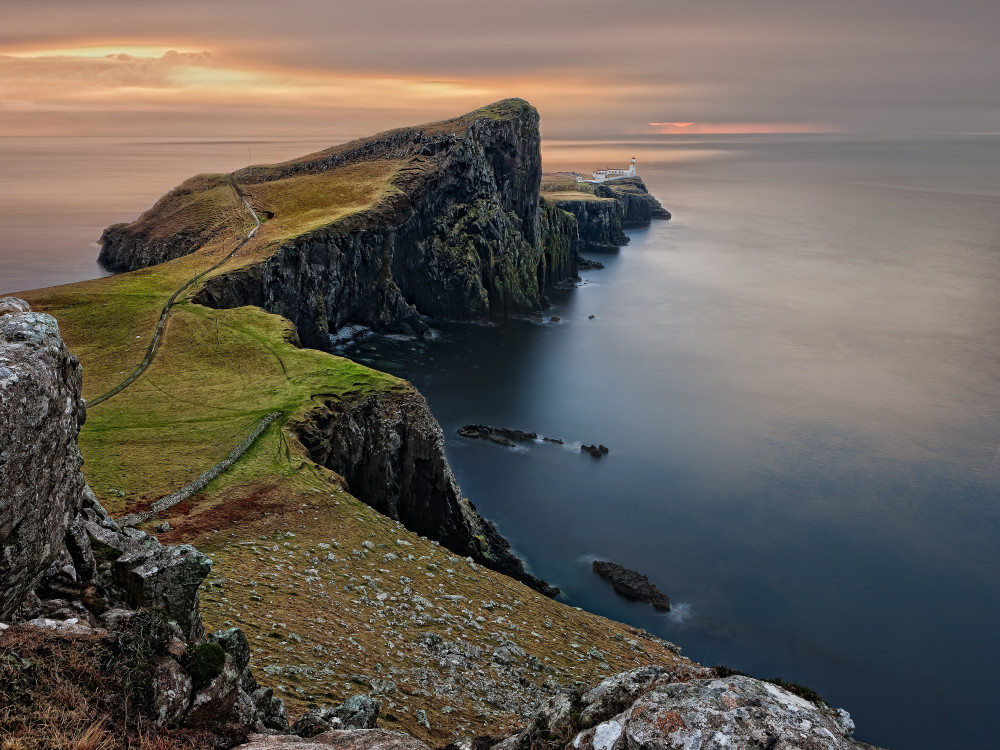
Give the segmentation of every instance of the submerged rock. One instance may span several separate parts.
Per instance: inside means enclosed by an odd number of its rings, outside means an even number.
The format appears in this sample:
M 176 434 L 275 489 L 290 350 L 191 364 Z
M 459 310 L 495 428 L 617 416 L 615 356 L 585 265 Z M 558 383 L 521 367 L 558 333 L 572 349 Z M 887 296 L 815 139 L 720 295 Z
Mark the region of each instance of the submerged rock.
M 484 439 L 506 447 L 515 447 L 515 442 L 527 442 L 537 440 L 539 436 L 534 432 L 530 433 L 515 429 L 478 425 L 466 425 L 458 429 L 457 433 L 461 436 L 476 439 Z
M 592 567 L 594 572 L 604 579 L 612 583 L 618 593 L 628 598 L 640 600 L 650 603 L 659 611 L 670 611 L 669 599 L 652 584 L 645 575 L 612 562 L 602 561 L 594 561 Z

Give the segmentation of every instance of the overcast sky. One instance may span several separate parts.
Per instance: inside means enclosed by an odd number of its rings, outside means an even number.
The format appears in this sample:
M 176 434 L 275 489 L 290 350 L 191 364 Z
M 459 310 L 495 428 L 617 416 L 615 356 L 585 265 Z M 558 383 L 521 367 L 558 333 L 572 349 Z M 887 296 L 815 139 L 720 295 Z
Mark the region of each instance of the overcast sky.
M 340 132 L 358 133 L 457 114 L 506 96 L 524 96 L 539 108 L 548 138 L 604 137 L 646 132 L 840 131 L 893 133 L 1000 132 L 1000 3 L 995 0 L 604 0 L 502 0 L 438 0 L 339 2 L 332 0 L 164 0 L 152 4 L 126 0 L 4 0 L 0 38 L 0 134 L 90 133 L 156 135 L 202 135 Z

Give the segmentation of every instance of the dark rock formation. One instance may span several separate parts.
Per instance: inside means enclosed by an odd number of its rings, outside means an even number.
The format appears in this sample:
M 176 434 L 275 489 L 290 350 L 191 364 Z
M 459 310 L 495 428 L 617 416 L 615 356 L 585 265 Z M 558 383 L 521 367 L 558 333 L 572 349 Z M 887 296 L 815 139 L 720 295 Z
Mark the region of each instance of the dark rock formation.
M 595 196 L 613 198 L 621 204 L 623 226 L 627 228 L 647 226 L 654 219 L 667 220 L 671 218 L 670 212 L 663 208 L 657 199 L 649 193 L 642 179 L 638 177 L 624 177 L 595 186 Z
M 646 666 L 610 677 L 586 693 L 566 692 L 544 701 L 529 728 L 493 746 L 495 750 L 654 750 L 685 747 L 740 748 L 796 748 L 802 750 L 872 750 L 870 746 L 852 739 L 854 724 L 847 712 L 809 702 L 777 686 L 748 677 L 713 678 L 705 669 L 702 674 L 679 674 L 676 668 Z
M 528 573 L 493 524 L 480 516 L 472 504 L 463 498 L 445 457 L 443 434 L 422 396 L 414 390 L 380 392 L 349 402 L 331 401 L 308 413 L 302 421 L 290 424 L 314 461 L 338 473 L 345 478 L 352 494 L 383 514 L 399 521 L 410 530 L 437 541 L 458 554 L 468 556 L 492 569 L 510 576 L 549 596 L 557 596 L 558 590 Z
M 600 445 L 581 445 L 580 451 L 590 455 L 595 458 L 599 458 L 609 453 L 609 449 L 602 444 Z
M 662 593 L 650 582 L 646 576 L 615 563 L 603 561 L 594 561 L 592 568 L 600 577 L 612 583 L 618 593 L 628 598 L 640 600 L 650 603 L 659 611 L 670 611 L 670 605 L 668 597 Z
M 9 618 L 28 593 L 38 585 L 48 568 L 65 553 L 67 532 L 80 509 L 85 481 L 80 471 L 82 459 L 76 445 L 76 436 L 86 416 L 81 395 L 81 369 L 77 358 L 68 352 L 61 339 L 57 323 L 51 316 L 31 312 L 27 303 L 11 297 L 0 299 L 0 548 L 0 621 Z
M 623 233 L 624 221 L 623 204 L 610 195 L 598 195 L 595 189 L 595 197 L 582 200 L 556 200 L 555 205 L 560 209 L 571 214 L 577 220 L 580 242 L 583 247 L 598 248 L 611 248 L 627 245 L 630 239 Z
M 230 205 L 240 211 L 239 200 L 227 175 L 199 175 L 189 179 L 159 199 L 156 204 L 131 223 L 118 223 L 105 229 L 100 239 L 101 249 L 98 259 L 101 264 L 110 270 L 121 271 L 155 265 L 193 253 L 218 234 L 225 231 L 232 218 L 230 211 L 218 209 L 219 205 Z
M 498 428 L 485 425 L 465 425 L 457 430 L 457 434 L 464 437 L 487 440 L 505 447 L 515 447 L 515 442 L 528 442 L 538 439 L 537 433 L 528 433 L 520 430 L 507 428 Z

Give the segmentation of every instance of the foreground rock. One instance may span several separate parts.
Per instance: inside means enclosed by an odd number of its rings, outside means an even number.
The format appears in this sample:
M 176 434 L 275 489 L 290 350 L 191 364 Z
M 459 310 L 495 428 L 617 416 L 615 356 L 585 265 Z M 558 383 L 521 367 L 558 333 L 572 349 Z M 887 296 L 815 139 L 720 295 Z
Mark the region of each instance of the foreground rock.
M 76 445 L 76 435 L 84 419 L 84 406 L 80 393 L 82 376 L 79 362 L 64 346 L 54 317 L 30 311 L 28 304 L 18 298 L 0 298 L 0 547 L 0 620 L 8 619 L 27 594 L 37 586 L 47 569 L 65 552 L 67 531 L 80 512 L 83 493 L 82 459 Z
M 702 677 L 677 674 L 663 667 L 647 666 L 610 677 L 586 693 L 568 692 L 554 696 L 543 704 L 529 728 L 495 745 L 495 750 L 651 750 L 674 748 L 736 749 L 777 748 L 784 750 L 861 750 L 872 747 L 851 738 L 855 726 L 847 712 L 812 703 L 770 683 L 743 676 L 716 679 L 707 669 Z
M 607 581 L 613 584 L 615 591 L 625 597 L 651 603 L 657 610 L 666 612 L 670 610 L 669 598 L 661 592 L 642 574 L 615 563 L 606 561 L 594 561 L 592 567 L 594 572 Z
M 360 730 L 329 731 L 307 739 L 294 736 L 253 736 L 247 744 L 241 745 L 237 750 L 324 750 L 335 748 L 342 750 L 430 750 L 426 744 L 406 734 L 379 729 L 364 729 Z

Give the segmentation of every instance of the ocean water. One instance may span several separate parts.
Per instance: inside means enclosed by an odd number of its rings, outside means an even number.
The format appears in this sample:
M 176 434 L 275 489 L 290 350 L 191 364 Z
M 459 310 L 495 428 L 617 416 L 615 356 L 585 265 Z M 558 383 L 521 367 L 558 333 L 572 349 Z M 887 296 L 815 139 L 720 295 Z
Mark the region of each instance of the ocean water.
M 370 338 L 349 352 L 357 359 L 408 378 L 423 392 L 445 431 L 448 455 L 466 495 L 499 527 L 537 574 L 560 586 L 568 602 L 645 628 L 680 645 L 694 659 L 803 683 L 854 715 L 860 740 L 895 748 L 994 747 L 1000 605 L 1000 137 L 929 138 L 759 137 L 647 138 L 626 142 L 547 142 L 544 155 L 547 169 L 595 169 L 638 158 L 638 172 L 675 218 L 630 233 L 631 243 L 617 252 L 589 254 L 606 265 L 574 289 L 552 295 L 554 322 L 507 321 L 493 326 L 437 324 L 434 342 Z M 106 224 L 133 218 L 160 194 L 194 172 L 234 169 L 248 163 L 296 156 L 343 139 L 325 140 L 0 139 L 0 290 L 11 291 L 97 276 L 95 241 Z M 645 572 L 674 602 L 669 615 L 621 599 L 589 569 L 593 558 L 611 559 Z M 514 450 L 456 436 L 458 426 L 477 422 L 523 429 L 566 440 L 567 445 L 528 444 Z M 598 461 L 579 452 L 579 443 L 605 443 L 612 452 Z

